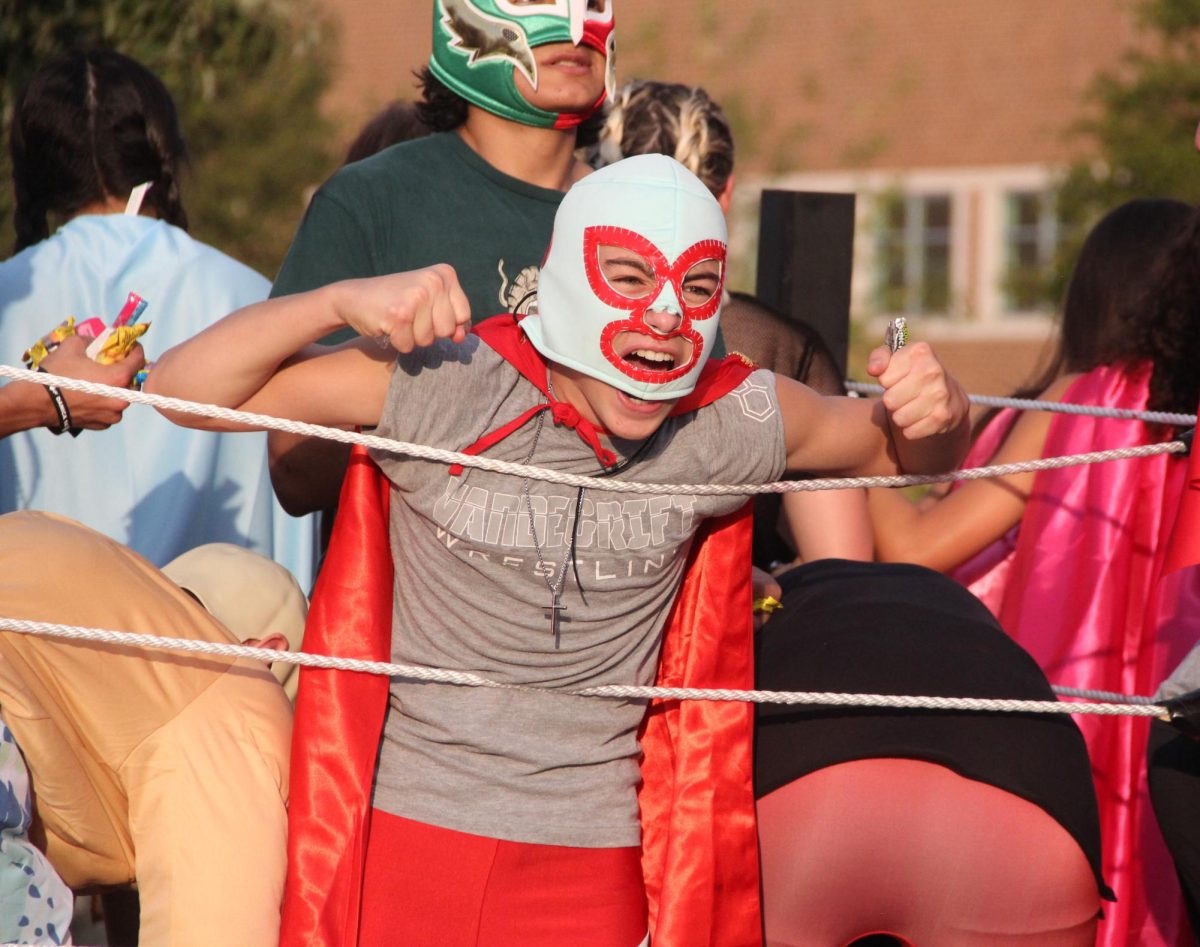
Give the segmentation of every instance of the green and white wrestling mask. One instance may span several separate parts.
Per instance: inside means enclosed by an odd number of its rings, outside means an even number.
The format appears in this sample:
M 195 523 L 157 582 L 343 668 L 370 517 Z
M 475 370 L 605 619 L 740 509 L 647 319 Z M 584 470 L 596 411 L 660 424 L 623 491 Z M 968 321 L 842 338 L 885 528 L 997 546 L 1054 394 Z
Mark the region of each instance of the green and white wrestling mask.
M 556 214 L 551 243 L 539 280 L 537 311 L 523 318 L 519 324 L 533 345 L 545 358 L 578 371 L 643 400 L 672 400 L 691 393 L 715 342 L 726 270 L 727 242 L 725 215 L 707 187 L 681 164 L 663 155 L 642 155 L 621 160 L 583 178 L 568 191 Z
M 593 115 L 614 88 L 613 0 L 435 0 L 430 71 L 439 81 L 472 104 L 507 119 L 538 127 L 572 128 Z M 551 43 L 568 43 L 595 48 L 606 60 L 605 90 L 588 111 L 558 114 L 533 106 L 520 94 L 513 72 L 518 69 L 536 91 L 538 87 L 538 71 L 532 49 Z

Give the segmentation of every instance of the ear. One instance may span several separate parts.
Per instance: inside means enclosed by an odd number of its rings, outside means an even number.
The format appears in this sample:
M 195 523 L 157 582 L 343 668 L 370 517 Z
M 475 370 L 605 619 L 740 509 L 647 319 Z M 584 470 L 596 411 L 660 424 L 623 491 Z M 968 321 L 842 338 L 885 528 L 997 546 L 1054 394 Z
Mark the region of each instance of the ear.
M 731 172 L 721 192 L 717 197 L 718 202 L 725 214 L 728 215 L 731 206 L 732 194 L 734 186 L 734 174 Z
M 275 632 L 258 639 L 254 638 L 245 639 L 242 643 L 248 646 L 284 651 L 289 650 L 289 643 L 287 637 L 281 633 Z

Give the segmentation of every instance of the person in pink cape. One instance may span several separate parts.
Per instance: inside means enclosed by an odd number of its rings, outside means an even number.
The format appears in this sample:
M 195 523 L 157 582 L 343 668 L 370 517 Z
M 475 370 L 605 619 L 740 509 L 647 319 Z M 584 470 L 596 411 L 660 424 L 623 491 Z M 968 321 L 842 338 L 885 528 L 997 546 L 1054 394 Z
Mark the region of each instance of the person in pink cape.
M 874 490 L 870 501 L 879 558 L 915 562 L 950 573 L 987 603 L 1008 633 L 1031 653 L 1055 685 L 1149 695 L 1200 636 L 1200 570 L 1186 569 L 1163 576 L 1167 543 L 1184 488 L 1187 461 L 1173 454 L 971 481 L 918 506 L 892 491 Z M 1200 259 L 1200 214 L 1175 200 L 1133 200 L 1114 209 L 1097 224 L 1085 242 L 1066 294 L 1058 351 L 1045 376 L 1020 395 L 1070 403 L 1185 413 L 1194 411 L 1200 391 L 1200 327 L 1191 293 Z M 1177 881 L 1147 798 L 1144 766 L 1147 724 L 1136 718 L 1080 719 L 1089 748 L 1100 806 L 1104 875 L 1118 897 L 1101 922 L 1098 943 L 1110 947 L 1193 944 Z M 978 428 L 968 467 L 1140 445 L 1174 439 L 1176 429 L 1134 421 L 1046 413 L 1001 411 Z

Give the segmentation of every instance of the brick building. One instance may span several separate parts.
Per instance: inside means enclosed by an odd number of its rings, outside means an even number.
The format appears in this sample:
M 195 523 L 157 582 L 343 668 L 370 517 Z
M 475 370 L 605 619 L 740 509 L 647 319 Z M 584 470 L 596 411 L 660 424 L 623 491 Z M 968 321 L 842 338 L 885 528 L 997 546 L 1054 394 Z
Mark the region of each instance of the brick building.
M 759 190 L 764 186 L 857 194 L 852 316 L 866 337 L 874 339 L 887 316 L 906 313 L 920 334 L 934 340 L 974 391 L 1005 391 L 1027 376 L 1050 330 L 1050 315 L 1024 298 L 1022 274 L 1050 258 L 1060 233 L 1050 192 L 1056 171 L 1088 145 L 1070 130 L 1086 113 L 1086 90 L 1100 71 L 1118 69 L 1121 56 L 1137 39 L 1132 0 L 804 0 L 748 0 L 735 6 L 716 0 L 621 0 L 618 11 L 619 76 L 663 78 L 705 86 L 731 115 L 738 143 L 734 281 L 752 287 Z M 349 135 L 360 121 L 391 98 L 413 96 L 411 72 L 427 59 L 432 6 L 429 0 L 320 0 L 340 31 L 340 66 L 328 104 Z

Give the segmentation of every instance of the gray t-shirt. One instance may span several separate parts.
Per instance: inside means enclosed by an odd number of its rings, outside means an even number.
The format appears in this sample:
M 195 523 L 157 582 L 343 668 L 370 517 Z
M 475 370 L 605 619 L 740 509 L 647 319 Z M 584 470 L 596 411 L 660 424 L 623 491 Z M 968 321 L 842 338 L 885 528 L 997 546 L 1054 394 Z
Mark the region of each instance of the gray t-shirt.
M 374 805 L 395 815 L 468 833 L 525 842 L 590 847 L 632 846 L 640 843 L 636 794 L 639 752 L 636 736 L 645 702 L 572 697 L 554 690 L 598 684 L 650 684 L 655 676 L 661 632 L 681 578 L 692 537 L 703 519 L 737 510 L 746 498 L 584 492 L 578 526 L 574 526 L 577 488 L 469 469 L 453 478 L 443 464 L 378 453 L 374 456 L 393 484 L 390 527 L 396 581 L 392 655 L 396 662 L 469 671 L 504 682 L 545 688 L 545 694 L 394 680 L 374 793 Z M 377 434 L 458 451 L 546 399 L 476 335 L 460 346 L 444 343 L 399 359 Z M 783 431 L 771 373 L 759 371 L 714 405 L 665 422 L 650 444 L 618 478 L 651 482 L 758 482 L 778 478 L 784 467 Z M 601 464 L 576 433 L 543 414 L 488 450 L 487 456 L 576 474 L 597 474 Z M 574 532 L 580 586 L 569 566 L 564 581 L 562 632 L 557 647 L 546 608 Z M 621 459 L 634 454 L 639 444 L 615 440 L 610 445 Z

